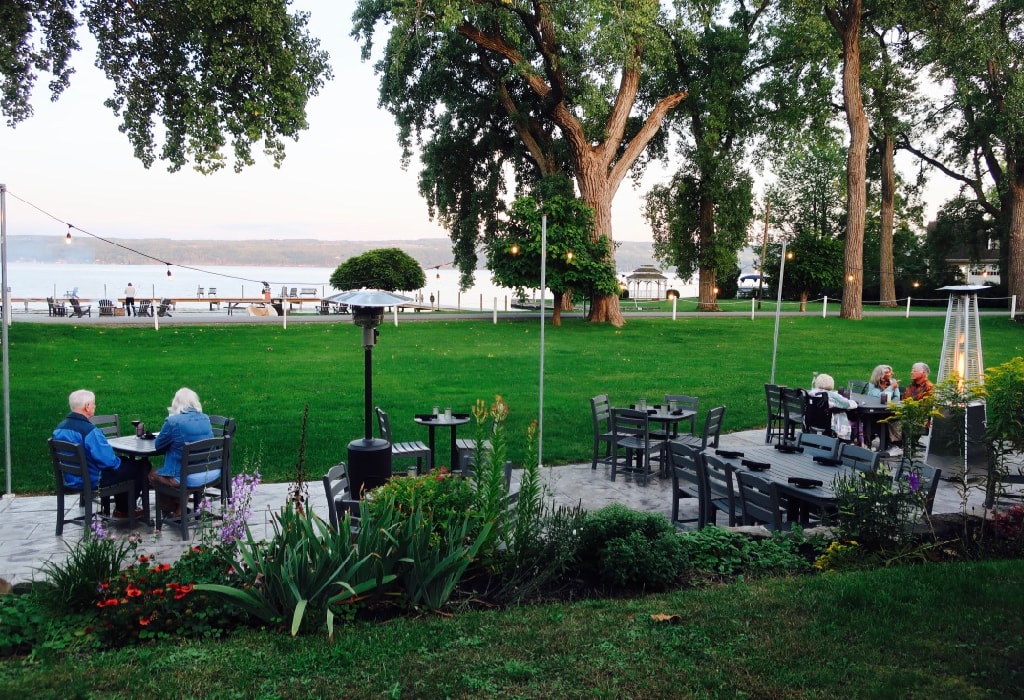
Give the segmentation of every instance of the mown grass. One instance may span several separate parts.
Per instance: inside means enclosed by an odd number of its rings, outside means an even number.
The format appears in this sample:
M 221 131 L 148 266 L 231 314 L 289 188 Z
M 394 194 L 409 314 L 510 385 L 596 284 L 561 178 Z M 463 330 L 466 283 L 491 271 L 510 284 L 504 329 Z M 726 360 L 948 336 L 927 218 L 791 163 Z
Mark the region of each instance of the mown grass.
M 13 488 L 18 494 L 52 492 L 53 479 L 44 441 L 67 411 L 66 396 L 74 389 L 87 386 L 98 394 L 98 413 L 119 413 L 124 423 L 137 417 L 158 430 L 174 391 L 185 385 L 197 390 L 207 412 L 237 417 L 236 464 L 260 462 L 265 481 L 289 481 L 296 466 L 303 407 L 310 406 L 305 462 L 307 474 L 316 477 L 347 456 L 348 442 L 363 435 L 363 356 L 359 330 L 346 320 L 333 324 L 293 324 L 287 329 L 268 325 L 166 326 L 161 329 L 16 323 L 10 329 L 11 405 Z M 632 317 L 622 329 L 570 320 L 546 331 L 543 457 L 545 465 L 589 461 L 591 444 L 589 397 L 606 392 L 618 406 L 644 396 L 654 402 L 669 392 L 700 396 L 702 412 L 716 405 L 727 405 L 726 432 L 764 426 L 763 383 L 770 379 L 774 318 L 727 318 L 681 317 L 677 320 Z M 525 440 L 516 439 L 538 415 L 538 323 L 535 319 L 518 321 L 434 321 L 383 325 L 373 359 L 373 402 L 389 411 L 396 440 L 426 439 L 425 430 L 411 421 L 415 413 L 428 412 L 434 404 L 467 412 L 474 401 L 502 395 L 512 409 L 508 427 L 512 459 L 522 461 Z M 814 371 L 832 373 L 840 384 L 851 378 L 867 378 L 874 364 L 889 362 L 906 382 L 912 362 L 938 363 L 944 320 L 943 316 L 905 318 L 896 315 L 869 317 L 857 322 L 811 316 L 782 318 L 776 375 L 779 384 L 807 386 Z M 989 367 L 1024 353 L 1024 327 L 1001 317 L 987 317 L 982 321 L 985 362 Z M 447 454 L 446 437 L 439 433 L 438 454 Z
M 1024 677 L 1019 661 L 1024 645 L 1024 561 L 1003 561 L 906 567 L 812 577 L 768 579 L 631 599 L 610 599 L 423 617 L 343 626 L 332 642 L 323 635 L 299 638 L 251 630 L 214 643 L 172 641 L 80 656 L 43 652 L 31 662 L 9 661 L 0 664 L 0 696 L 41 698 L 108 697 L 312 698 L 317 697 L 471 698 L 965 698 L 1018 697 Z M 655 623 L 651 614 L 680 615 L 680 624 Z

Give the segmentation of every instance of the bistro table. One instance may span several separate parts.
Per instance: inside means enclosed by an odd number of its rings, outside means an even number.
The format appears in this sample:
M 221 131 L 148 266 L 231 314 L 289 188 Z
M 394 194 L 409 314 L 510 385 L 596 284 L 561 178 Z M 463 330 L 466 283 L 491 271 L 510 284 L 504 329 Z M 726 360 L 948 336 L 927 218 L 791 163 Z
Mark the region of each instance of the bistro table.
M 150 518 L 149 487 L 148 476 L 152 467 L 150 458 L 159 454 L 155 444 L 155 437 L 148 439 L 129 435 L 109 438 L 108 441 L 115 453 L 138 462 L 138 468 L 144 471 L 144 485 L 142 491 L 143 520 L 152 526 L 153 522 Z
M 892 407 L 887 403 L 882 403 L 879 397 L 872 396 L 865 394 L 853 393 L 848 397 L 856 402 L 858 406 L 854 411 L 861 422 L 865 433 L 866 442 L 870 446 L 872 433 L 877 425 L 879 437 L 879 452 L 887 451 L 889 444 L 889 424 L 880 422 L 892 414 Z
M 448 417 L 444 413 L 436 414 L 419 414 L 414 417 L 414 422 L 428 427 L 428 446 L 431 453 L 432 465 L 438 465 L 435 448 L 435 429 L 440 426 L 446 426 L 450 428 L 451 456 L 449 471 L 454 472 L 459 468 L 456 438 L 457 427 L 470 422 L 470 414 L 454 413 Z
M 647 407 L 648 418 L 649 422 L 656 422 L 665 426 L 665 438 L 672 439 L 678 436 L 678 426 L 680 422 L 691 420 L 696 415 L 695 411 L 683 409 L 670 410 L 668 406 L 656 404 L 652 407 Z M 671 434 L 668 433 L 671 427 Z
M 780 493 L 788 502 L 788 514 L 791 520 L 807 521 L 807 517 L 811 511 L 824 512 L 834 507 L 836 498 L 832 488 L 832 481 L 838 475 L 844 476 L 853 472 L 853 468 L 842 466 L 827 466 L 814 461 L 811 451 L 787 453 L 770 446 L 746 446 L 734 452 L 742 453 L 742 458 L 717 455 L 738 470 L 751 471 L 760 477 L 775 484 Z M 823 485 L 810 488 L 801 488 L 788 481 L 792 477 L 820 480 Z M 742 459 L 771 464 L 769 469 L 755 471 L 741 464 Z M 708 447 L 706 454 L 716 454 L 716 449 Z M 730 452 L 726 448 L 717 451 Z

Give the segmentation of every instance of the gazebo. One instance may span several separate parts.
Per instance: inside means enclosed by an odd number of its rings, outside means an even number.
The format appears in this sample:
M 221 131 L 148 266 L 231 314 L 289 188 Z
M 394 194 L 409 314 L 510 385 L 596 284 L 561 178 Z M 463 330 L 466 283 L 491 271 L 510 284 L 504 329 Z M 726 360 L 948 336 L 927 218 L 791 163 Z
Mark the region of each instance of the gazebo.
M 652 265 L 642 265 L 629 274 L 626 278 L 630 298 L 657 299 L 664 298 L 668 286 L 667 277 L 656 267 Z

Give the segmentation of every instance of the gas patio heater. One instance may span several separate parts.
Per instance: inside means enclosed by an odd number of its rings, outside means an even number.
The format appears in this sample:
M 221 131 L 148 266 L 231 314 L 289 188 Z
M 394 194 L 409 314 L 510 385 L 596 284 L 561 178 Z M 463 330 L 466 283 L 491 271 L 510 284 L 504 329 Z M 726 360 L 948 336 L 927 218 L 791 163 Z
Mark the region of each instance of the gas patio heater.
M 412 300 L 386 291 L 365 289 L 345 292 L 333 296 L 329 300 L 350 306 L 354 324 L 362 329 L 362 342 L 364 349 L 364 437 L 348 443 L 348 467 L 351 491 L 357 497 L 367 491 L 383 484 L 390 478 L 392 471 L 391 444 L 385 440 L 372 438 L 372 354 L 378 333 L 377 327 L 382 324 L 385 307 L 402 305 Z
M 939 365 L 935 379 L 938 384 L 953 376 L 957 377 L 961 389 L 965 385 L 981 386 L 984 382 L 984 365 L 982 353 L 978 292 L 988 289 L 985 285 L 956 285 L 943 287 L 937 291 L 950 293 Z M 984 433 L 985 407 L 983 400 L 969 402 L 964 408 L 963 425 L 953 425 L 949 419 L 936 419 L 933 424 L 928 454 L 961 457 L 964 471 L 972 464 L 984 464 L 985 454 L 982 439 Z M 949 415 L 949 407 L 943 407 L 943 412 Z

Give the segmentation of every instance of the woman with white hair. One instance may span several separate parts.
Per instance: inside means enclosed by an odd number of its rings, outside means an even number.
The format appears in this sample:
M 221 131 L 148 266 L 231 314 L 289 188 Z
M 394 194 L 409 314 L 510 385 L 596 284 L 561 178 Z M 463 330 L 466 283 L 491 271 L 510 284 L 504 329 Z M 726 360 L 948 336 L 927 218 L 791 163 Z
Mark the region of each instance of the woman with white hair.
M 854 400 L 846 398 L 836 391 L 834 379 L 830 375 L 822 373 L 816 376 L 814 380 L 814 386 L 808 393 L 814 397 L 823 393 L 827 395 L 831 418 L 831 429 L 840 440 L 850 440 L 852 435 L 852 425 L 846 412 L 848 410 L 855 409 L 859 406 Z
M 155 444 L 157 450 L 165 453 L 164 465 L 151 476 L 151 480 L 177 486 L 181 472 L 181 461 L 185 443 L 214 437 L 210 419 L 203 411 L 198 395 L 190 388 L 181 388 L 176 393 L 168 410 L 169 415 L 161 428 Z M 197 487 L 219 478 L 220 470 L 200 474 L 190 475 L 186 484 L 190 487 Z

